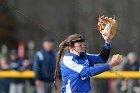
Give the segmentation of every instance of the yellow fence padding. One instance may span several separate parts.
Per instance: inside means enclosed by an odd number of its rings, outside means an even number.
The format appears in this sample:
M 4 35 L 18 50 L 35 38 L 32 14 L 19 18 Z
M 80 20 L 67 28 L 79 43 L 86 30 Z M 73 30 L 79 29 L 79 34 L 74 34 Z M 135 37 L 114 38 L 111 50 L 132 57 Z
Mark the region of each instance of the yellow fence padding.
M 101 74 L 91 77 L 93 78 L 140 78 L 140 72 L 135 71 L 131 72 L 133 71 L 109 71 L 105 72 Z M 0 71 L 0 78 L 34 78 L 34 72 L 32 71 L 25 71 L 21 72 L 17 71 Z

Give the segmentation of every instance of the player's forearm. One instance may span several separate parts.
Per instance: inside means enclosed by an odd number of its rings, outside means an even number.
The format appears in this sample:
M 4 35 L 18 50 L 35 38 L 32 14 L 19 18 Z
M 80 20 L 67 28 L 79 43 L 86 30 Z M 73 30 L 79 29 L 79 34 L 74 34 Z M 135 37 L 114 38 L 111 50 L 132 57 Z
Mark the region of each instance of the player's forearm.
M 111 48 L 110 43 L 105 43 L 103 48 L 99 55 L 101 55 L 99 56 L 103 59 L 102 60 L 106 62 L 108 60 L 110 53 Z
M 103 66 L 98 66 L 86 68 L 87 67 L 83 68 L 83 69 L 80 74 L 80 76 L 87 77 L 89 77 L 94 76 L 106 71 L 110 70 L 110 68 L 109 64 L 105 63 L 107 64 L 101 65 Z

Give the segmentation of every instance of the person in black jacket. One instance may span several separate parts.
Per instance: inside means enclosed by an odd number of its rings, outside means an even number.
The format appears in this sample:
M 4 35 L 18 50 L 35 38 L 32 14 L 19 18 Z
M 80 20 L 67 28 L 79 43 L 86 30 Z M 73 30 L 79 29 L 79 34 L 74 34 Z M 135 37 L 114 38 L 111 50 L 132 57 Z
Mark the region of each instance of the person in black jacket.
M 55 69 L 56 59 L 56 53 L 53 48 L 53 42 L 52 38 L 48 37 L 45 37 L 43 41 L 43 45 L 42 43 L 43 48 L 39 51 L 36 54 L 34 60 L 34 64 L 33 68 L 35 73 L 35 83 L 37 91 L 37 93 L 52 93 L 52 84 L 54 80 L 53 78 Z
M 13 71 L 24 71 L 25 69 L 23 67 L 23 60 L 18 57 L 17 52 L 16 50 L 12 50 L 11 49 L 10 54 L 9 58 L 10 56 L 9 65 L 9 69 Z M 25 80 L 20 78 L 21 79 L 14 78 L 12 79 L 11 80 L 11 81 L 9 93 L 24 93 L 24 88 Z

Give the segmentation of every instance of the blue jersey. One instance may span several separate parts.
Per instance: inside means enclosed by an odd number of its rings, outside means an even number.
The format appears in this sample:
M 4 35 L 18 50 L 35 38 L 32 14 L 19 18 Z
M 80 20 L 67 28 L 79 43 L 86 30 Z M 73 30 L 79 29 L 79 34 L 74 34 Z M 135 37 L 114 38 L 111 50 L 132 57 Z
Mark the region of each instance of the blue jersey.
M 82 58 L 77 55 L 70 53 L 68 53 L 63 57 L 61 67 L 62 78 L 63 80 L 62 93 L 86 93 L 90 91 L 91 90 L 90 81 L 90 77 L 101 73 L 110 69 L 109 64 L 108 64 L 104 61 L 100 55 L 90 54 L 85 54 L 87 55 L 83 58 Z M 96 64 L 99 63 L 105 63 L 101 66 L 96 66 L 94 67 L 95 63 Z M 108 44 L 105 44 L 104 48 L 110 49 L 110 45 L 106 46 Z

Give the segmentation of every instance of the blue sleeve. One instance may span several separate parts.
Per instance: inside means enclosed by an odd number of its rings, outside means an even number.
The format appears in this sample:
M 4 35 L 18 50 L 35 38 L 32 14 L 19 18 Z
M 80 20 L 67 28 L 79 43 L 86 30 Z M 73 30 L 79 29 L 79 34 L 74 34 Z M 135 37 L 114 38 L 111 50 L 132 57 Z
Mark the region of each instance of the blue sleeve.
M 102 65 L 102 66 L 88 67 L 84 67 L 80 73 L 80 76 L 87 77 L 89 77 L 97 75 L 108 70 L 110 70 L 109 64 L 105 63 L 107 64 Z
M 86 55 L 88 56 L 88 61 L 89 59 L 90 66 L 94 66 L 96 64 L 105 63 L 107 61 L 102 60 L 102 59 L 99 54 L 90 54 Z
M 109 50 L 111 49 L 111 47 L 110 43 L 105 43 L 104 45 L 104 49 L 105 48 Z
M 35 75 L 35 80 L 40 80 L 40 75 L 41 77 L 40 73 L 42 72 L 40 70 L 41 68 L 40 69 L 41 65 L 40 63 L 41 63 L 38 56 L 36 54 L 34 58 L 34 63 L 33 68 Z

